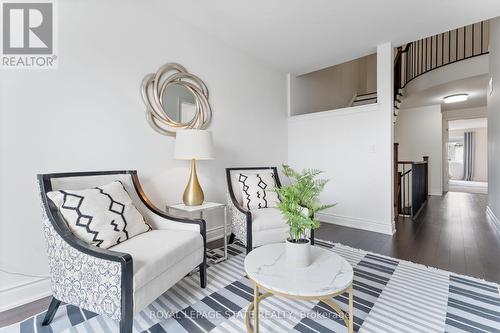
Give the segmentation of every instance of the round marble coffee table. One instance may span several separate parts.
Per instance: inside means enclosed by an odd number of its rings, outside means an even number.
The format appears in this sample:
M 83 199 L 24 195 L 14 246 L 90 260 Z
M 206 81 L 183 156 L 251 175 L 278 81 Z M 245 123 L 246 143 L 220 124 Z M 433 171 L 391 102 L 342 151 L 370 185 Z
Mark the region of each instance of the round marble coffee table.
M 305 268 L 292 268 L 286 264 L 285 243 L 279 243 L 261 246 L 253 250 L 246 256 L 244 264 L 246 273 L 254 285 L 254 301 L 249 305 L 245 318 L 247 332 L 259 332 L 259 302 L 272 295 L 280 296 L 291 299 L 310 300 L 320 300 L 328 305 L 339 314 L 346 324 L 349 333 L 353 333 L 353 290 L 352 286 L 353 276 L 353 269 L 347 261 L 335 253 L 316 246 L 311 246 L 311 255 L 312 261 L 311 265 Z M 347 291 L 349 295 L 348 318 L 338 305 L 332 301 L 332 297 L 342 294 Z M 253 311 L 254 317 L 253 329 L 250 321 L 250 315 Z M 259 289 L 265 290 L 263 294 L 259 296 Z

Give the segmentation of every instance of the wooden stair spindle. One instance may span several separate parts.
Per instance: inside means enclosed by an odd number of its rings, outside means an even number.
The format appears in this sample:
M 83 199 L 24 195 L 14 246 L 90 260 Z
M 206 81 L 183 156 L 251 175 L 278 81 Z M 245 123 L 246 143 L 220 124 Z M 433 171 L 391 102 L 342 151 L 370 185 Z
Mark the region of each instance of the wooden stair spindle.
M 399 143 L 394 143 L 393 148 L 393 178 L 394 182 L 393 187 L 394 185 L 393 191 L 394 191 L 393 195 L 394 205 L 394 214 L 396 220 L 400 210 L 400 201 L 399 194 L 400 180 L 398 166 L 398 153 Z

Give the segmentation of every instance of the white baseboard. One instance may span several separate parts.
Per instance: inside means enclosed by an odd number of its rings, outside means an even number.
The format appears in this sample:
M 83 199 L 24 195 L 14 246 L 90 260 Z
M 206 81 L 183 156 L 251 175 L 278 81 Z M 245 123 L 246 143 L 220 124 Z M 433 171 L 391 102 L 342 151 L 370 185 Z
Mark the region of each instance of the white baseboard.
M 487 206 L 486 211 L 487 215 L 490 217 L 494 224 L 498 233 L 500 233 L 500 222 L 499 218 L 495 215 L 489 206 Z
M 348 227 L 381 233 L 389 235 L 394 235 L 393 226 L 391 221 L 386 222 L 354 217 L 342 216 L 334 214 L 324 213 L 318 213 L 316 216 L 318 220 L 324 222 Z
M 16 285 L 0 291 L 0 312 L 1 312 L 26 304 L 51 295 L 52 294 L 50 282 L 50 278 L 33 278 L 33 280 Z

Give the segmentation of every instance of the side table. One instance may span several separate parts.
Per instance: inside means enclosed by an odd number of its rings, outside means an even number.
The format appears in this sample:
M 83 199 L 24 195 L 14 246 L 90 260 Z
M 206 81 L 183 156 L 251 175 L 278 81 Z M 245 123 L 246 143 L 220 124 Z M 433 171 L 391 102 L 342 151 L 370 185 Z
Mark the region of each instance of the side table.
M 344 322 L 349 333 L 353 333 L 354 318 L 353 297 L 353 282 L 354 274 L 352 266 L 341 256 L 329 250 L 315 246 L 311 246 L 311 254 L 312 262 L 308 267 L 302 268 L 289 267 L 286 261 L 285 243 L 276 243 L 261 246 L 251 251 L 245 258 L 244 267 L 249 279 L 254 285 L 254 300 L 249 305 L 245 317 L 247 333 L 259 333 L 259 304 L 263 299 L 275 295 L 290 299 L 307 300 L 320 300 L 333 309 Z M 348 291 L 348 310 L 347 314 L 331 299 Z M 252 328 L 250 317 L 252 313 L 254 317 L 254 323 Z M 259 290 L 264 290 L 263 294 L 259 294 Z
M 217 209 L 223 209 L 224 213 L 224 256 L 216 260 L 215 263 L 218 263 L 222 261 L 227 260 L 228 257 L 227 252 L 228 241 L 227 240 L 227 205 L 222 203 L 210 202 L 205 202 L 201 205 L 195 206 L 188 206 L 182 203 L 173 205 L 167 205 L 166 208 L 167 212 L 171 213 L 174 210 L 185 212 L 190 214 L 197 213 L 199 214 L 199 218 L 203 219 L 204 213 L 206 211 Z

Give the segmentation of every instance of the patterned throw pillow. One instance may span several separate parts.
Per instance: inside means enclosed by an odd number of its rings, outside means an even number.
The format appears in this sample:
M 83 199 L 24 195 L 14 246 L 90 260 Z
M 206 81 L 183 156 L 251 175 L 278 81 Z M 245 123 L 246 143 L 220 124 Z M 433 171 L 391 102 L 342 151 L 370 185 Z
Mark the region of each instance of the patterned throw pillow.
M 109 184 L 94 188 L 79 190 L 63 190 L 48 192 L 47 195 L 50 199 L 58 208 L 61 214 L 64 218 L 70 230 L 80 239 L 89 244 L 102 248 L 109 248 L 139 234 L 149 231 L 151 228 L 145 221 L 143 217 L 133 204 L 131 199 L 120 181 L 115 181 Z
M 273 173 L 249 174 L 242 174 L 244 173 L 238 175 L 238 182 L 242 192 L 243 206 L 248 209 L 258 209 L 272 207 L 276 207 L 279 202 L 279 198 L 276 192 L 272 191 L 276 186 L 276 182 Z

